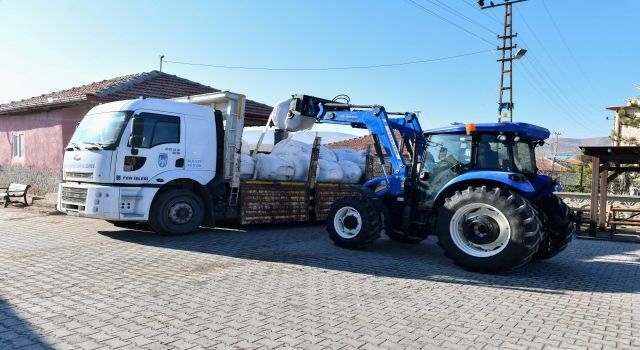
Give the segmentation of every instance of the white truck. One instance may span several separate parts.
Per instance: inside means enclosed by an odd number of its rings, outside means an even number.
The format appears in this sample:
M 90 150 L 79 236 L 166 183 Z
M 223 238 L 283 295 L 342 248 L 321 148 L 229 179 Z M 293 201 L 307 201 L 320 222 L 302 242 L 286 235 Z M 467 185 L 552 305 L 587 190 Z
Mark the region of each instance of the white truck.
M 154 231 L 161 234 L 182 234 L 194 231 L 199 226 L 214 227 L 216 220 L 239 219 L 242 224 L 324 220 L 332 203 L 338 198 L 354 192 L 350 186 L 337 184 L 315 184 L 313 169 L 308 182 L 284 182 L 249 180 L 240 180 L 241 139 L 244 123 L 245 96 L 230 91 L 192 96 L 173 100 L 147 99 L 128 100 L 102 104 L 91 109 L 78 126 L 64 154 L 63 181 L 59 187 L 58 210 L 67 214 L 107 220 L 119 226 L 147 221 Z

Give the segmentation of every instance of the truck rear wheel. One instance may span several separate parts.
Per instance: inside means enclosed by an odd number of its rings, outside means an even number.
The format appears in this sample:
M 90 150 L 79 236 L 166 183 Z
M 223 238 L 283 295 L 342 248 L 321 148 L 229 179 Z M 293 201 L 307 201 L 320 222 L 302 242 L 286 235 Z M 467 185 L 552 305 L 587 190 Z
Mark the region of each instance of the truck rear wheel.
M 327 221 L 327 228 L 331 240 L 337 245 L 346 248 L 353 249 L 357 249 L 369 244 L 379 238 L 382 228 L 382 222 L 380 217 L 380 213 L 370 202 L 367 198 L 361 197 L 347 197 L 339 199 L 332 204 Z
M 569 207 L 557 196 L 552 194 L 544 198 L 541 206 L 545 216 L 542 222 L 542 230 L 546 233 L 546 237 L 541 242 L 538 250 L 533 257 L 536 260 L 542 260 L 551 258 L 564 251 L 575 234 L 575 223 L 571 220 Z
M 469 270 L 490 273 L 501 272 L 519 267 L 529 262 L 536 251 L 541 238 L 540 223 L 531 204 L 521 196 L 508 190 L 497 188 L 487 189 L 486 185 L 479 188 L 471 187 L 448 198 L 439 210 L 437 220 L 437 230 L 440 244 L 445 254 L 457 264 Z
M 204 202 L 195 194 L 187 190 L 179 189 L 174 189 L 161 193 L 154 201 L 151 207 L 149 220 L 149 224 L 156 233 L 163 235 L 177 235 L 186 234 L 195 231 L 203 221 L 204 215 Z

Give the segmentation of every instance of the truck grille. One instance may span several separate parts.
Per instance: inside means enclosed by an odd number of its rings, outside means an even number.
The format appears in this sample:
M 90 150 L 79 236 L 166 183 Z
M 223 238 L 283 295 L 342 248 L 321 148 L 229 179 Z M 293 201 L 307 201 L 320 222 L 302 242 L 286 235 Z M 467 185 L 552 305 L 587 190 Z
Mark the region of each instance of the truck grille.
M 93 172 L 65 172 L 66 179 L 67 178 L 76 178 L 89 179 L 93 179 Z
M 67 202 L 72 203 L 84 205 L 86 201 L 87 193 L 87 189 L 83 188 L 65 187 L 63 185 L 62 189 L 61 198 L 63 202 Z

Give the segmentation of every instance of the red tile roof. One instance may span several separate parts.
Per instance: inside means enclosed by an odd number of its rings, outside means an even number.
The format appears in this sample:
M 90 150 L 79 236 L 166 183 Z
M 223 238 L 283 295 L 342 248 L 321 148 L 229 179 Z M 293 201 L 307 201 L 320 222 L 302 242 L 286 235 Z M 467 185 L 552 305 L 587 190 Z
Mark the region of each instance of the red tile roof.
M 562 173 L 572 171 L 568 166 L 562 165 L 557 159 L 554 165 L 553 160 L 545 157 L 541 158 L 536 158 L 536 165 L 539 171 L 546 172 Z
M 329 148 L 348 148 L 356 150 L 367 150 L 367 146 L 373 145 L 373 138 L 369 135 L 365 135 L 367 136 L 363 136 L 337 142 L 327 144 L 326 146 Z
M 375 152 L 373 145 L 374 143 L 372 135 L 368 135 L 337 142 L 327 144 L 326 146 L 330 148 L 348 148 L 356 150 L 367 150 L 368 146 L 372 146 L 371 148 L 371 152 Z M 402 138 L 400 132 L 397 130 L 393 130 L 397 140 L 399 140 Z M 408 155 L 406 148 L 403 148 L 403 154 Z M 381 152 L 385 153 L 384 148 Z
M 49 109 L 86 101 L 103 102 L 137 98 L 141 96 L 166 99 L 221 91 L 219 90 L 184 78 L 157 71 L 133 74 L 92 83 L 85 85 L 9 103 L 0 105 L 0 114 L 18 113 L 41 109 Z M 261 120 L 266 121 L 273 107 L 247 99 L 246 108 L 246 115 L 247 119 L 257 122 Z

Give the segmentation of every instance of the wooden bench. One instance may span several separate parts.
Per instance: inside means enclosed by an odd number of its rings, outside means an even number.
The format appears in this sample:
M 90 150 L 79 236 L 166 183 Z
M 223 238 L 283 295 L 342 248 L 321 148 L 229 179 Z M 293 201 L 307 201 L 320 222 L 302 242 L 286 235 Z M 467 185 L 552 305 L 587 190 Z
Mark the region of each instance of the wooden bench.
M 0 187 L 0 197 L 5 201 L 4 207 L 6 208 L 11 202 L 12 204 L 11 198 L 17 198 L 22 197 L 24 201 L 24 205 L 28 207 L 27 198 L 27 191 L 32 186 L 28 185 L 14 183 L 10 183 L 8 187 Z
M 616 232 L 617 225 L 632 226 L 640 226 L 640 219 L 636 218 L 640 215 L 640 209 L 626 208 L 622 208 L 610 206 L 607 214 L 607 218 L 606 222 L 610 227 L 612 233 Z M 627 217 L 621 217 L 617 215 L 622 213 L 626 213 L 631 214 Z

